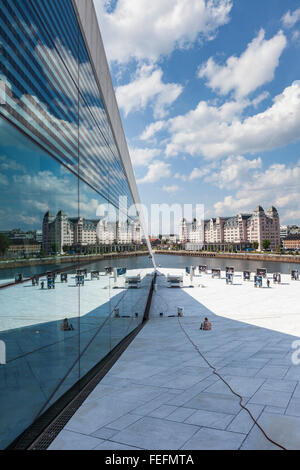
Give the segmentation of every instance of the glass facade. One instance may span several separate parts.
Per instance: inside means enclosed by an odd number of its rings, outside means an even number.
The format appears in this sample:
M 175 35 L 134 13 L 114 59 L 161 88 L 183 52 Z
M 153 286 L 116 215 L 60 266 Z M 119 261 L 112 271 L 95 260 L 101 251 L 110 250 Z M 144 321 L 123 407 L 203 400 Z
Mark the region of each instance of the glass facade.
M 124 338 L 141 323 L 151 285 L 153 265 L 143 241 L 142 230 L 135 209 L 131 191 L 84 41 L 71 0 L 0 0 L 0 46 L 1 50 L 0 81 L 0 351 L 0 449 L 5 448 L 96 365 Z M 143 255 L 125 258 L 107 254 L 101 260 L 99 253 L 122 250 L 145 250 Z

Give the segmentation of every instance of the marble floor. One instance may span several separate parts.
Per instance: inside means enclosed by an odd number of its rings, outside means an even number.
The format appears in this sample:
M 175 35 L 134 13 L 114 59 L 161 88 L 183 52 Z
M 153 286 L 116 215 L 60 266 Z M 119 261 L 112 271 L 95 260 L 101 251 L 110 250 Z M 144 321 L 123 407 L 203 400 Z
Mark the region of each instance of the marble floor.
M 99 280 L 91 280 L 89 275 L 83 287 L 75 287 L 75 273 L 68 275 L 68 283 L 61 283 L 58 277 L 54 290 L 42 289 L 28 282 L 0 290 L 0 340 L 6 344 L 6 365 L 0 365 L 0 448 L 5 448 L 17 435 L 22 433 L 38 415 L 52 404 L 90 370 L 142 321 L 146 303 L 152 279 L 151 269 L 127 271 L 130 276 L 141 272 L 141 285 L 139 289 L 125 289 L 125 276 L 119 277 L 116 283 L 113 277 L 102 275 Z M 67 317 L 75 330 L 69 331 L 61 331 L 61 321 Z M 111 313 L 116 306 L 119 310 L 120 318 L 115 318 Z M 83 356 L 78 360 L 80 352 Z
M 233 285 L 226 285 L 225 279 L 214 279 L 208 274 L 198 275 L 191 281 L 188 276 L 184 276 L 184 289 L 168 288 L 166 278 L 168 272 L 184 271 L 160 269 L 152 303 L 149 321 L 132 343 L 67 424 L 48 449 L 133 449 L 169 450 L 188 449 L 279 449 L 274 444 L 270 443 L 239 404 L 239 400 L 212 371 L 194 348 L 181 329 L 177 315 L 177 306 L 184 307 L 184 316 L 181 321 L 184 328 L 206 357 L 237 393 L 241 394 L 246 405 L 270 438 L 288 449 L 300 449 L 300 366 L 293 361 L 297 355 L 294 342 L 300 338 L 300 306 L 299 302 L 300 282 L 291 281 L 288 275 L 282 275 L 282 284 L 266 287 L 266 280 L 262 289 L 254 288 L 253 282 L 244 282 L 241 273 L 236 273 Z M 206 315 L 211 320 L 213 327 L 211 331 L 202 331 L 198 328 Z

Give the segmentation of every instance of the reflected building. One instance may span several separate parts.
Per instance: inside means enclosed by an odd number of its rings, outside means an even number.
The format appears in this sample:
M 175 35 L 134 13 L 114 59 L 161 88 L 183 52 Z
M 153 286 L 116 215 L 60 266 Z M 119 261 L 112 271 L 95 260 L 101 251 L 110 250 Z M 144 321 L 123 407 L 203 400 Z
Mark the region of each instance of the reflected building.
M 69 218 L 65 212 L 60 209 L 55 218 L 49 210 L 44 216 L 42 234 L 43 240 L 42 247 L 45 254 L 53 252 L 63 252 L 65 248 L 100 245 L 115 244 L 142 244 L 141 225 L 138 217 L 128 219 L 124 222 L 118 221 L 114 222 L 110 221 L 105 217 L 101 217 L 97 219 L 86 219 L 81 217 Z
M 84 266 L 87 276 L 82 280 L 82 257 L 74 255 L 68 265 L 59 257 L 46 260 L 43 265 L 31 259 L 14 267 L 6 260 L 5 270 L 0 270 L 0 340 L 6 344 L 6 364 L 0 364 L 0 448 L 26 448 L 55 417 L 79 392 L 117 346 L 137 331 L 142 324 L 153 279 L 153 260 L 150 243 L 145 235 L 142 216 L 134 208 L 141 204 L 93 3 L 81 0 L 0 0 L 0 33 L 1 55 L 0 82 L 0 228 L 2 240 L 6 244 L 5 233 L 27 240 L 33 234 L 31 250 L 38 249 L 42 243 L 45 252 L 62 251 L 63 246 L 105 244 L 114 239 L 120 243 L 145 239 L 148 246 L 144 255 L 131 258 L 106 257 L 105 261 L 92 262 L 85 258 Z M 120 198 L 132 208 L 128 217 L 126 207 L 121 207 L 121 215 L 114 228 L 105 224 L 105 220 L 97 216 L 97 207 L 119 207 Z M 140 278 L 140 289 L 126 289 L 125 270 Z M 104 272 L 106 267 L 121 267 L 114 278 Z M 117 307 L 119 316 L 112 314 Z M 64 328 L 71 323 L 72 329 Z
M 124 221 L 111 222 L 104 217 L 100 219 L 97 225 L 97 229 L 98 243 L 104 245 L 113 243 L 120 244 L 137 244 L 139 245 L 143 243 L 141 224 L 138 218 L 134 218 Z

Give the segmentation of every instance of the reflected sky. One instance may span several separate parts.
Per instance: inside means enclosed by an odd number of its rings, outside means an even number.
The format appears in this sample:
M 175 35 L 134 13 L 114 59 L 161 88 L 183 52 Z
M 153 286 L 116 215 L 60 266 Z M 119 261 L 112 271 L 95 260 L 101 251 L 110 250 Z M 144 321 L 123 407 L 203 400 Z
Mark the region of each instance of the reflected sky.
M 3 16 L 0 20 L 0 38 L 3 55 L 3 65 L 0 78 L 6 85 L 6 104 L 0 107 L 1 113 L 52 155 L 74 172 L 79 172 L 81 177 L 104 197 L 109 197 L 115 205 L 120 195 L 127 195 L 130 206 L 133 201 L 99 92 L 82 36 L 79 30 L 71 0 L 62 1 L 56 0 L 50 1 L 38 0 L 38 15 L 36 2 L 14 2 L 3 0 Z
M 87 218 L 98 219 L 108 205 L 108 201 L 90 187 L 82 182 L 78 185 L 76 176 L 61 165 L 35 144 L 4 120 L 0 119 L 0 183 L 1 187 L 0 196 L 0 230 L 7 230 L 18 228 L 25 230 L 34 230 L 41 229 L 42 220 L 45 213 L 49 210 L 54 214 L 63 209 L 69 217 L 78 217 L 78 204 L 81 217 Z M 78 190 L 80 190 L 80 203 L 78 196 Z M 102 207 L 101 214 L 98 207 Z

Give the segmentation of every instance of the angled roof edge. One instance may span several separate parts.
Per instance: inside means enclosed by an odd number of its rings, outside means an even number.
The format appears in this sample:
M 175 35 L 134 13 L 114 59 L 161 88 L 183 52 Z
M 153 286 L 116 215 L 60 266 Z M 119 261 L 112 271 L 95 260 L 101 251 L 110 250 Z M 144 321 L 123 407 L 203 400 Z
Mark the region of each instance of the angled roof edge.
M 99 26 L 93 0 L 72 0 L 73 4 L 89 56 L 100 93 L 111 127 L 123 166 L 124 170 L 135 204 L 141 205 L 140 197 L 138 191 L 125 135 L 118 106 L 112 81 L 109 67 Z M 149 240 L 143 213 L 137 208 L 147 244 L 153 259 L 154 267 L 155 262 Z

